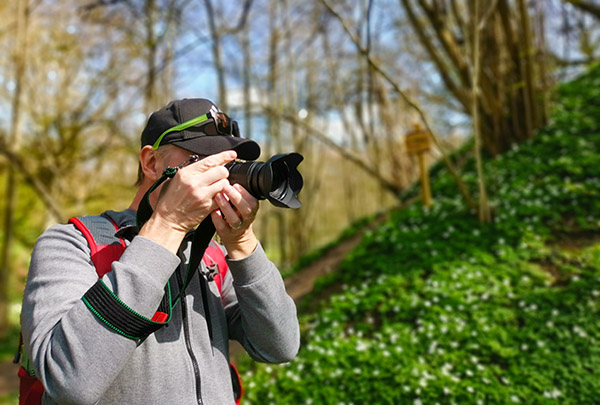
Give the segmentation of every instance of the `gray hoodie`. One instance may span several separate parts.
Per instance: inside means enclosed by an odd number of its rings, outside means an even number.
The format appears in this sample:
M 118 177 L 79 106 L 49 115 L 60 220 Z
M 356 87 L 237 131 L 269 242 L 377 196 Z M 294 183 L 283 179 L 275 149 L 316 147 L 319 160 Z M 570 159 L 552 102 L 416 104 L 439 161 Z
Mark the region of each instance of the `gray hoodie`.
M 229 339 L 238 340 L 254 360 L 274 363 L 289 362 L 299 350 L 299 329 L 294 302 L 287 294 L 279 271 L 266 257 L 260 244 L 250 256 L 242 260 L 227 260 L 230 271 L 223 281 L 221 295 L 213 281 L 209 283 L 209 304 L 214 338 L 211 344 L 202 302 L 199 273 L 193 278 L 181 303 L 174 307 L 171 322 L 140 343 L 116 333 L 94 315 L 80 298 L 98 281 L 86 239 L 73 225 L 57 225 L 48 229 L 38 240 L 33 252 L 23 304 L 21 319 L 26 352 L 34 364 L 37 376 L 46 387 L 42 403 L 110 404 L 226 404 L 234 402 L 229 365 Z M 166 282 L 170 281 L 176 295 L 190 255 L 191 242 L 185 242 L 179 255 L 175 255 L 160 245 L 144 237 L 134 236 L 119 261 L 113 263 L 111 272 L 102 277 L 105 284 L 127 305 L 141 315 L 151 318 L 160 303 Z M 135 224 L 135 211 L 110 212 L 120 228 Z

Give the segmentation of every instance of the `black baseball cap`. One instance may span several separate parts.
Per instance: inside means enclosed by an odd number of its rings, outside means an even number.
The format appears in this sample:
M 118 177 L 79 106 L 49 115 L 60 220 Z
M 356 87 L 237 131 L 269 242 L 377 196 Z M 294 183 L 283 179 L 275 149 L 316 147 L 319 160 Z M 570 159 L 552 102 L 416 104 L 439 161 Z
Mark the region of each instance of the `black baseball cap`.
M 237 122 L 232 120 L 225 114 L 210 100 L 201 98 L 195 99 L 185 99 L 172 101 L 163 108 L 156 111 L 151 114 L 141 136 L 141 146 L 151 145 L 156 149 L 161 145 L 172 144 L 200 155 L 210 155 L 229 150 L 235 150 L 239 159 L 248 160 L 256 160 L 260 154 L 260 146 L 252 140 L 240 137 Z

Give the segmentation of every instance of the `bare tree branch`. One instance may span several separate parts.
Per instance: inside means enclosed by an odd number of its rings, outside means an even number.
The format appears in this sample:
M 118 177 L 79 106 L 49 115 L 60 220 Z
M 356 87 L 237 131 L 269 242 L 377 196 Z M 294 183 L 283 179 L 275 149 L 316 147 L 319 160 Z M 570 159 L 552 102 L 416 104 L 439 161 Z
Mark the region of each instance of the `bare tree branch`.
M 265 114 L 279 119 L 283 119 L 306 130 L 308 135 L 330 147 L 346 159 L 359 167 L 382 184 L 383 187 L 397 198 L 401 195 L 402 189 L 398 186 L 382 176 L 367 162 L 349 151 L 348 149 L 336 143 L 329 138 L 327 134 L 301 120 L 294 115 L 280 112 L 268 105 L 263 105 L 262 108 Z
M 64 222 L 66 217 L 54 199 L 41 180 L 36 177 L 33 173 L 28 170 L 26 165 L 19 156 L 8 149 L 3 139 L 0 139 L 0 154 L 6 157 L 13 166 L 18 170 L 18 174 L 24 177 L 27 183 L 35 190 L 42 201 L 47 207 L 49 212 L 57 222 Z
M 594 16 L 600 20 L 600 5 L 596 4 L 592 1 L 580 0 L 562 0 L 567 3 L 571 4 L 577 8 L 586 12 Z
M 461 104 L 467 112 L 470 104 L 469 95 L 465 90 L 466 82 L 460 83 L 456 83 L 455 80 L 447 73 L 451 70 L 443 59 L 435 49 L 431 41 L 427 36 L 424 27 L 417 17 L 412 6 L 408 0 L 401 0 L 403 4 L 409 19 L 419 39 L 435 65 L 437 66 L 439 73 L 444 83 L 448 89 L 456 98 Z
M 493 1 L 492 5 L 488 8 L 486 12 L 482 18 L 478 27 L 479 30 L 483 30 L 484 27 L 492 16 L 496 10 L 499 0 L 493 0 Z
M 432 129 L 422 109 L 403 91 L 399 85 L 360 44 L 360 42 L 348 27 L 342 17 L 328 4 L 327 0 L 319 0 L 328 10 L 342 25 L 345 31 L 351 39 L 357 48 L 359 52 L 365 56 L 371 66 L 390 84 L 406 103 L 416 111 L 439 151 L 441 152 L 443 160 L 452 176 L 457 184 L 458 188 L 470 209 L 475 210 L 476 206 L 466 186 L 459 176 L 451 161 L 445 152 L 438 138 Z
M 109 6 L 120 3 L 124 3 L 128 0 L 97 0 L 97 1 L 90 3 L 80 7 L 81 10 L 87 12 L 91 11 L 97 8 Z
M 241 12 L 240 18 L 235 29 L 236 31 L 241 32 L 245 27 L 247 23 L 248 16 L 253 2 L 253 0 L 245 0 L 242 9 L 242 14 Z

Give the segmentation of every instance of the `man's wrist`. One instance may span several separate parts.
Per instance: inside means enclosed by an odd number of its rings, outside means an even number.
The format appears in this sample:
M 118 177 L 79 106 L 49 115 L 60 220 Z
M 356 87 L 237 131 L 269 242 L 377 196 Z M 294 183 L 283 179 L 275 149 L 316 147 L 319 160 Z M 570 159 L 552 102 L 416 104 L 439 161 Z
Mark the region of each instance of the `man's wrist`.
M 163 246 L 173 253 L 176 254 L 186 234 L 185 229 L 180 229 L 171 225 L 157 216 L 153 215 L 143 226 L 139 233 L 140 236 L 143 236 Z
M 258 245 L 258 241 L 256 237 L 250 228 L 245 235 L 241 238 L 235 241 L 228 242 L 223 240 L 224 245 L 227 250 L 228 255 L 230 260 L 239 260 L 244 259 L 252 254 L 255 250 Z

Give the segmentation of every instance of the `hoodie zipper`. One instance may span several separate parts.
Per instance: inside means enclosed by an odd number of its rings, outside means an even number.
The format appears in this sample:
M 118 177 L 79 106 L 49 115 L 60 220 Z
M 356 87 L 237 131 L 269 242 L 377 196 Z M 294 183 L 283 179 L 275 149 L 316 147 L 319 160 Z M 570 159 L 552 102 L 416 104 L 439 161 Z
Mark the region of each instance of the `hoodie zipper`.
M 203 405 L 201 394 L 201 379 L 200 372 L 197 360 L 193 352 L 191 343 L 189 327 L 187 317 L 187 303 L 186 296 L 187 295 L 183 294 L 180 302 L 182 311 L 182 316 L 186 348 L 192 362 L 195 378 L 196 387 L 197 405 Z M 177 278 L 179 285 L 179 289 L 183 288 L 183 281 L 179 272 L 177 272 Z

